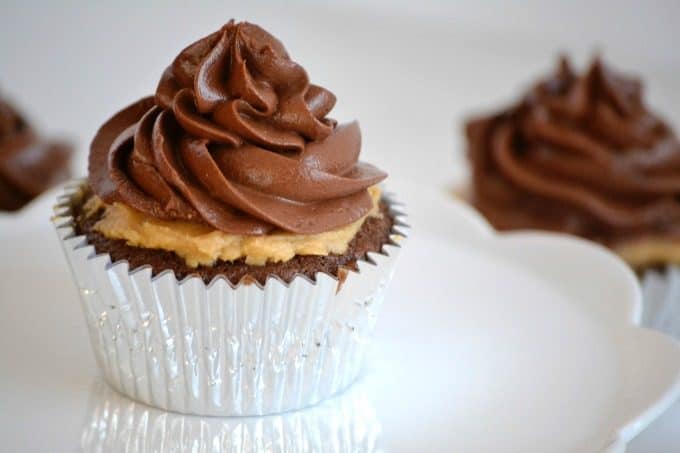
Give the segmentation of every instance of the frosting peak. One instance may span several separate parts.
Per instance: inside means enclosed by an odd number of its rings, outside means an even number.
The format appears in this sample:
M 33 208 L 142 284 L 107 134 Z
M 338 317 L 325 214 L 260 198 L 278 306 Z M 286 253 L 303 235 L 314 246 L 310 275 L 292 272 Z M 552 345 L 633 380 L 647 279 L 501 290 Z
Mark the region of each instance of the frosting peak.
M 156 91 L 156 101 L 161 106 L 172 110 L 181 126 L 196 136 L 220 143 L 235 146 L 248 142 L 278 150 L 303 150 L 306 141 L 322 140 L 332 133 L 335 122 L 324 118 L 335 104 L 335 96 L 325 89 L 309 83 L 308 75 L 301 66 L 291 60 L 282 44 L 275 38 L 256 25 L 231 21 L 220 30 L 184 49 L 165 72 Z
M 184 48 L 162 75 L 154 98 L 146 98 L 120 112 L 103 126 L 93 141 L 90 159 L 90 181 L 96 193 L 106 202 L 121 201 L 146 214 L 165 220 L 177 219 L 203 222 L 225 232 L 239 234 L 263 234 L 275 228 L 302 234 L 319 233 L 350 224 L 368 213 L 372 205 L 367 189 L 387 176 L 379 169 L 357 161 L 362 143 L 357 122 L 340 125 L 326 117 L 335 104 L 335 96 L 324 88 L 311 84 L 305 70 L 290 58 L 285 48 L 278 40 L 256 25 L 231 21 L 218 31 Z
M 642 98 L 642 86 L 640 81 L 618 74 L 596 58 L 582 75 L 575 73 L 566 59 L 562 57 L 554 74 L 536 84 L 518 104 L 497 114 L 473 120 L 466 126 L 474 175 L 474 202 L 497 228 L 543 228 L 569 232 L 611 244 L 654 233 L 676 235 L 680 233 L 680 144 L 670 128 L 658 117 L 648 110 Z

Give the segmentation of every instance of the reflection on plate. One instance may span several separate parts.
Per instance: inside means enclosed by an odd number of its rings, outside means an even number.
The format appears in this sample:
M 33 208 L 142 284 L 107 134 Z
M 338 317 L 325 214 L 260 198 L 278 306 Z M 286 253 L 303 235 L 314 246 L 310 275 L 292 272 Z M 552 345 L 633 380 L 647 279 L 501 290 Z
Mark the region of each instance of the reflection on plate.
M 263 417 L 200 417 L 162 411 L 131 400 L 117 393 L 99 380 L 93 386 L 85 424 L 81 439 L 81 449 L 85 452 L 107 453 L 112 452 L 140 453 L 145 452 L 248 452 L 252 451 L 285 452 L 311 451 L 320 452 L 371 452 L 376 450 L 379 442 L 381 430 L 374 408 L 359 382 L 344 394 L 308 409 Z

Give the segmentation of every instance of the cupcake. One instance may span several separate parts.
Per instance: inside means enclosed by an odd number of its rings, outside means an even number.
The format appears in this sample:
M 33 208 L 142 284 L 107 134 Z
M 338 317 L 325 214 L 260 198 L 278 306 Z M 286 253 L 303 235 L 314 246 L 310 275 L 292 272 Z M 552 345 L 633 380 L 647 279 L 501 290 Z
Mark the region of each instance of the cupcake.
M 671 128 L 644 104 L 641 81 L 617 73 L 596 57 L 584 73 L 577 74 L 566 59 L 562 57 L 554 74 L 534 85 L 518 103 L 497 113 L 473 119 L 466 124 L 469 157 L 472 167 L 471 202 L 500 230 L 525 229 L 542 229 L 578 235 L 609 247 L 642 274 L 655 267 L 676 266 L 680 264 L 680 143 Z
M 55 185 L 64 181 L 70 177 L 69 163 L 72 152 L 71 146 L 60 142 L 42 140 L 29 125 L 22 115 L 15 110 L 8 102 L 0 97 L 0 211 L 17 211 L 46 190 Z
M 107 382 L 121 393 L 150 405 L 179 412 L 209 415 L 249 415 L 275 413 L 311 405 L 344 389 L 357 378 L 399 247 L 403 224 L 393 202 L 378 186 L 387 175 L 372 165 L 358 161 L 362 136 L 357 122 L 339 124 L 327 117 L 336 102 L 332 92 L 311 83 L 305 70 L 290 58 L 282 43 L 255 24 L 230 22 L 219 30 L 183 49 L 161 76 L 154 96 L 139 100 L 112 116 L 95 135 L 90 149 L 88 179 L 71 184 L 56 209 L 54 221 L 80 293 L 97 361 Z

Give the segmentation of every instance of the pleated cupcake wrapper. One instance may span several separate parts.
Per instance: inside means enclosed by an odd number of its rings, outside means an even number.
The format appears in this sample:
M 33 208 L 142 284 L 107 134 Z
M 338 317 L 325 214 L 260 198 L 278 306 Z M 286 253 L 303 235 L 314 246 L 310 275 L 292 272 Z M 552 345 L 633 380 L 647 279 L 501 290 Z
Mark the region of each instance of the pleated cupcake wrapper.
M 162 409 L 201 415 L 256 415 L 277 413 L 312 405 L 346 388 L 357 378 L 400 247 L 396 244 L 406 237 L 407 228 L 393 201 L 388 200 L 396 221 L 390 243 L 383 246 L 383 253 L 369 253 L 367 259 L 358 262 L 358 271 L 348 270 L 344 282 L 320 271 L 313 281 L 301 275 L 286 283 L 274 276 L 268 278 L 265 285 L 244 281 L 235 286 L 221 276 L 206 285 L 201 278 L 192 275 L 178 282 L 172 270 L 153 276 L 149 266 L 130 270 L 127 261 L 112 262 L 109 254 L 97 254 L 84 236 L 75 234 L 71 206 L 83 196 L 84 183 L 77 181 L 69 184 L 55 209 L 54 224 L 78 288 L 96 359 L 105 379 L 112 387 L 131 398 Z
M 120 396 L 100 382 L 96 387 L 89 405 L 86 423 L 81 435 L 81 449 L 86 452 L 115 453 L 122 452 L 135 453 L 168 451 L 168 445 L 176 452 L 297 452 L 301 451 L 334 453 L 379 451 L 381 427 L 374 409 L 362 386 L 355 386 L 340 396 L 326 401 L 310 409 L 262 417 L 207 418 L 164 412 L 129 400 Z
M 396 220 L 391 243 L 383 246 L 383 253 L 369 253 L 367 260 L 358 261 L 358 272 L 348 270 L 344 282 L 320 271 L 313 282 L 300 274 L 288 284 L 276 277 L 269 277 L 264 286 L 244 281 L 234 286 L 227 279 L 218 277 L 207 286 L 200 277 L 190 276 L 178 282 L 171 270 L 152 277 L 150 266 L 130 270 L 127 261 L 112 263 L 109 254 L 97 254 L 86 238 L 75 234 L 71 206 L 84 193 L 82 181 L 67 186 L 55 209 L 54 223 L 78 288 L 96 359 L 105 379 L 113 388 L 135 400 L 167 410 L 202 415 L 256 415 L 276 413 L 312 405 L 346 388 L 357 378 L 400 247 L 395 244 L 405 238 L 406 227 L 390 202 Z
M 643 309 L 642 324 L 656 329 L 680 339 L 680 266 L 671 265 L 661 270 L 648 270 L 642 276 L 641 280 L 643 295 Z

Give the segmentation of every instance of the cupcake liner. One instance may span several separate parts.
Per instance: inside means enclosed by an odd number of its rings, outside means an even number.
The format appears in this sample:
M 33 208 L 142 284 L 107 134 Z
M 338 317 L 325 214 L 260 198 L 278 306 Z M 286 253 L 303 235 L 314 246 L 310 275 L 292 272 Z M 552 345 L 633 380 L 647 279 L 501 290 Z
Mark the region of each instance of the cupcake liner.
M 232 452 L 267 451 L 284 453 L 302 451 L 335 453 L 348 452 L 368 452 L 379 451 L 381 427 L 375 411 L 361 385 L 355 386 L 342 395 L 305 410 L 262 417 L 205 418 L 166 412 L 125 399 L 99 381 L 94 387 L 85 424 L 81 436 L 80 449 L 85 452 L 121 452 L 134 453 L 167 451 L 168 446 L 172 446 L 172 451 L 209 451 Z
M 656 329 L 680 339 L 680 266 L 669 265 L 663 270 L 648 270 L 642 275 L 641 282 L 644 302 L 643 309 L 642 324 Z
M 150 266 L 130 270 L 127 261 L 112 262 L 109 254 L 97 254 L 84 236 L 75 235 L 71 205 L 83 196 L 84 184 L 78 181 L 68 185 L 55 210 L 54 224 L 78 288 L 96 359 L 105 380 L 116 390 L 134 399 L 165 410 L 204 415 L 259 415 L 276 413 L 312 405 L 346 388 L 357 378 L 400 247 L 396 245 L 407 229 L 402 221 L 403 214 L 393 210 L 396 203 L 387 199 L 396 221 L 390 243 L 383 245 L 383 253 L 369 253 L 367 259 L 358 262 L 358 271 L 347 270 L 344 281 L 324 273 L 318 272 L 313 281 L 299 274 L 288 284 L 273 275 L 262 285 L 244 280 L 233 286 L 225 277 L 217 277 L 207 286 L 199 276 L 189 276 L 179 282 L 170 269 L 152 277 Z

